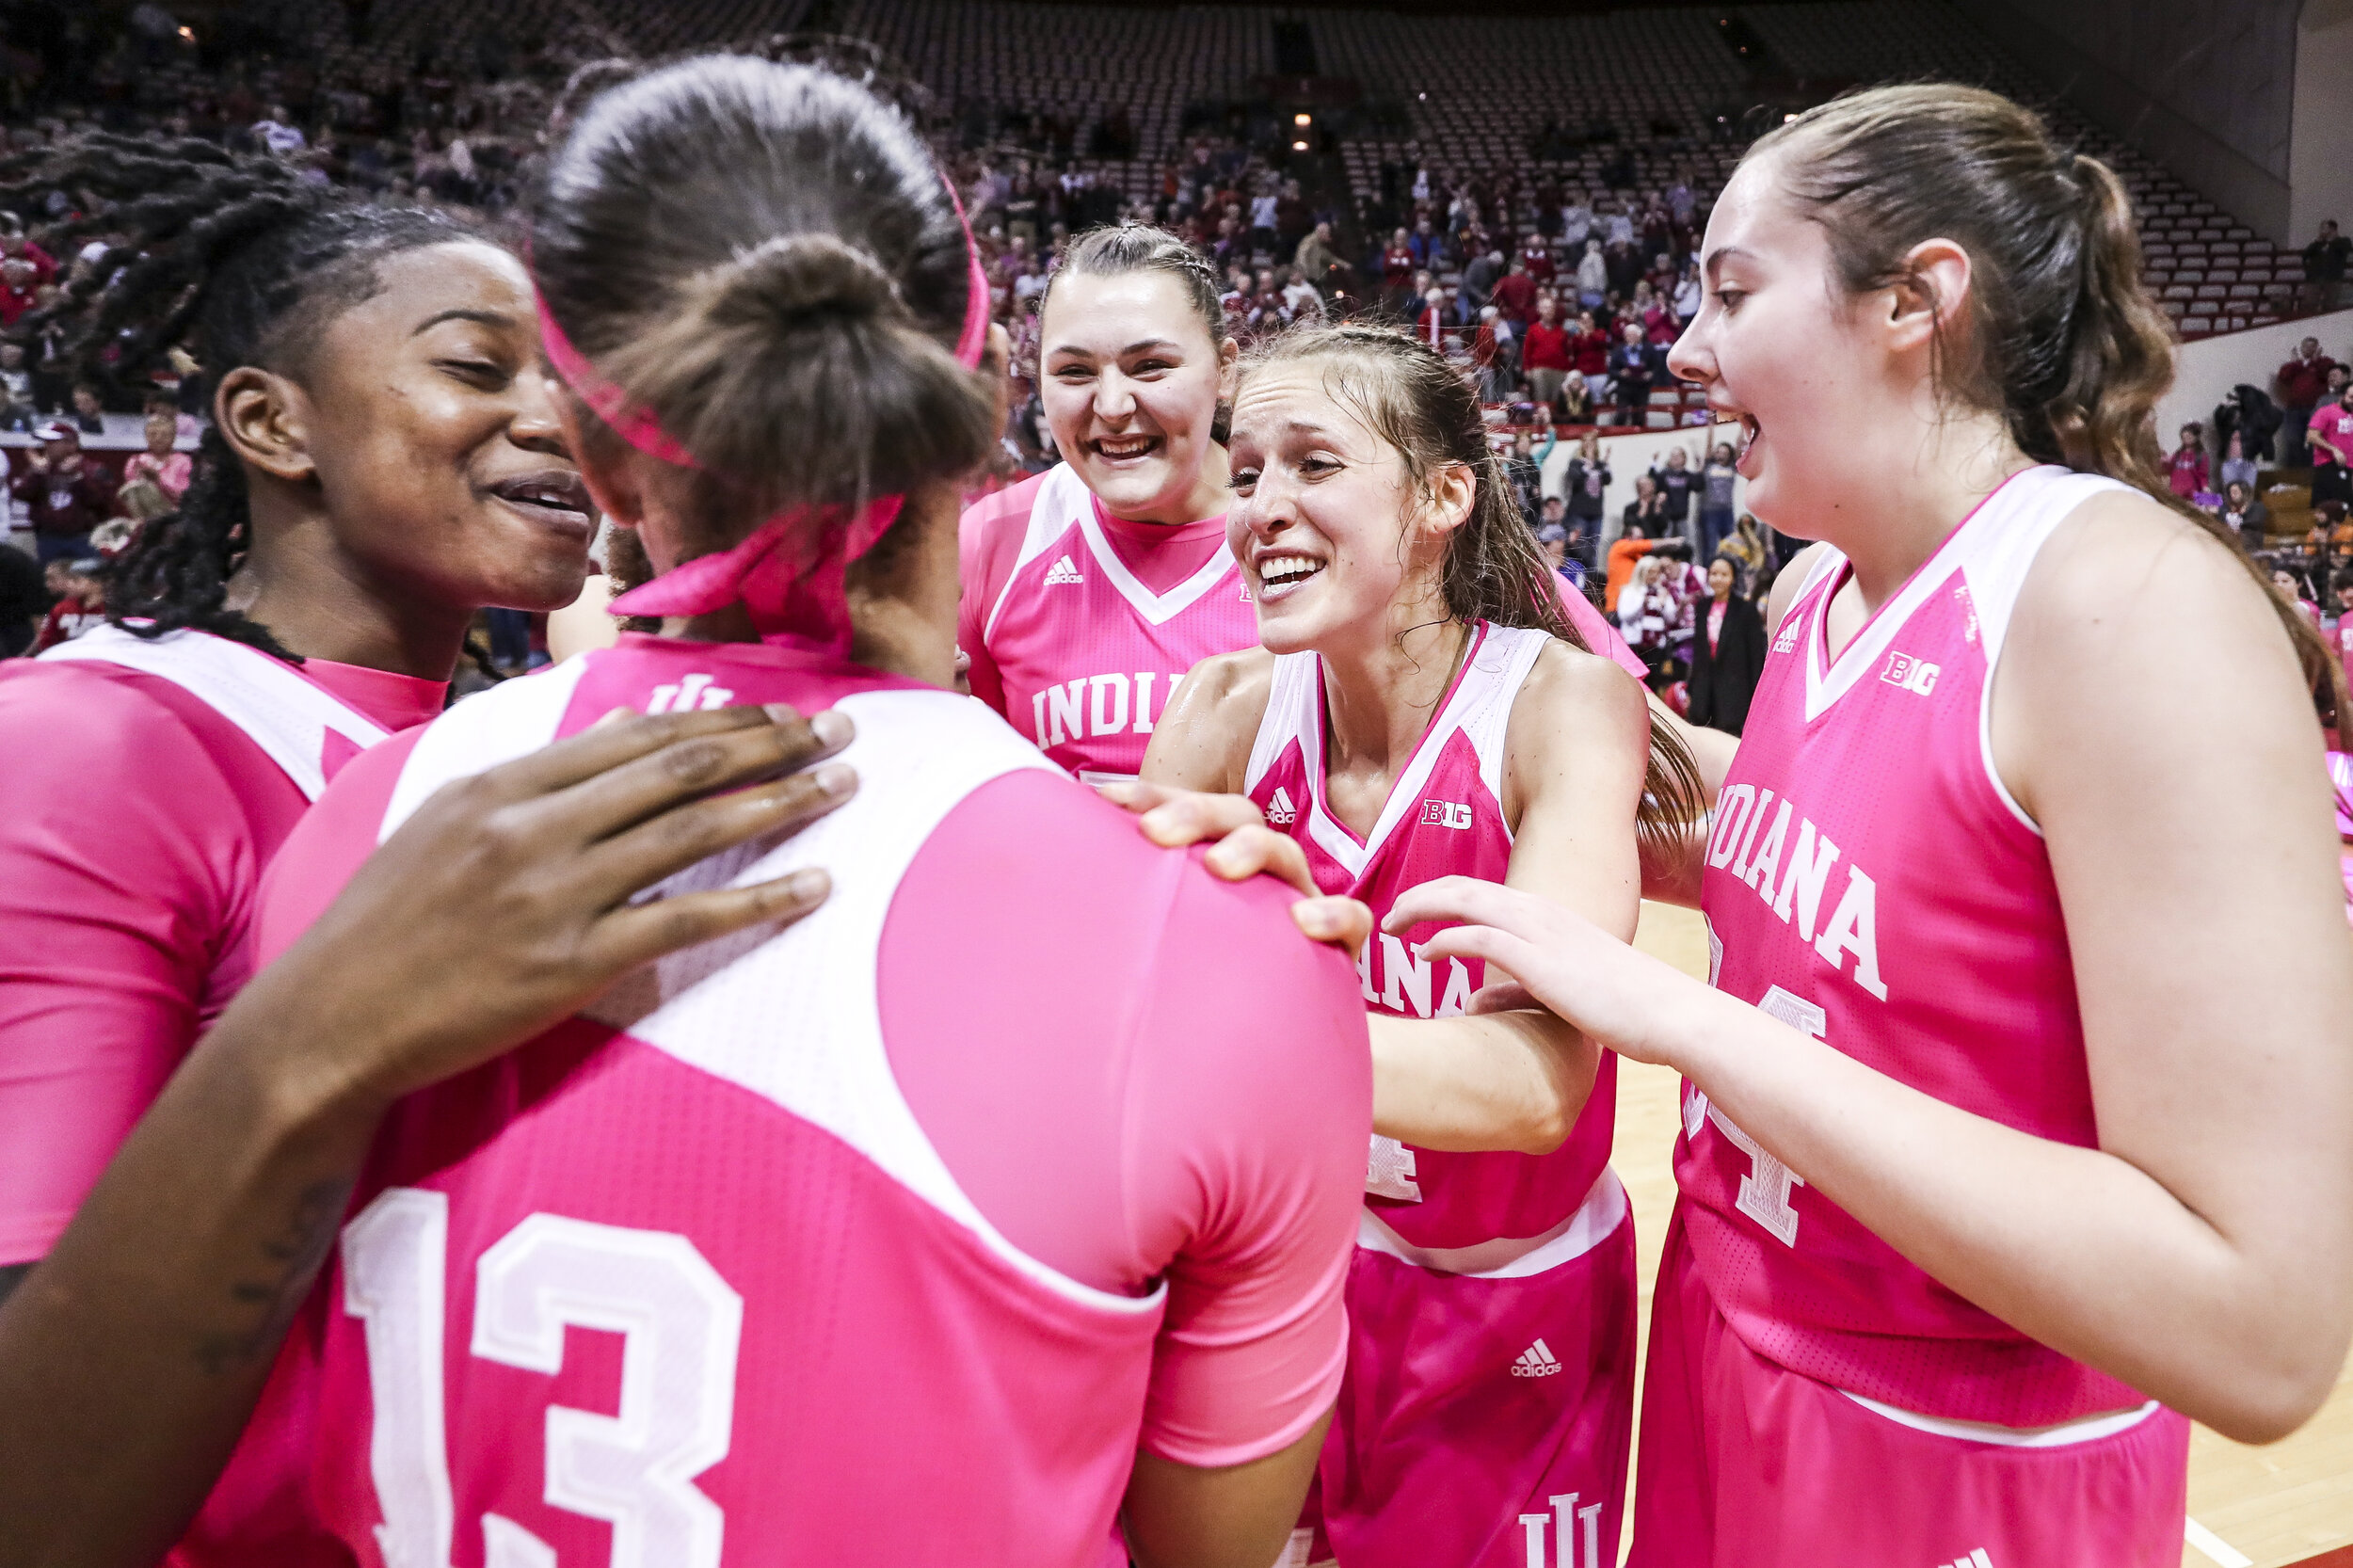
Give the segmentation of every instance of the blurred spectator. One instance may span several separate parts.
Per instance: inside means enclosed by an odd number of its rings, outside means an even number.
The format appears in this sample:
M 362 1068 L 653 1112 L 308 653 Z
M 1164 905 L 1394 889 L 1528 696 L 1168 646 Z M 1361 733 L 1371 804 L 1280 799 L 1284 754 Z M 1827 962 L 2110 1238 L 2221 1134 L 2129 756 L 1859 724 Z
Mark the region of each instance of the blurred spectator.
M 2226 486 L 2219 516 L 2221 520 L 2235 531 L 2247 550 L 2252 553 L 2267 548 L 2267 533 L 2270 517 L 2268 508 L 2256 494 L 2251 483 L 2233 479 Z
M 1609 368 L 1615 383 L 1615 399 L 1620 425 L 1641 426 L 1651 387 L 1651 358 L 1645 344 L 1644 330 L 1639 323 L 1627 322 L 1623 328 L 1623 344 L 1611 351 Z
M 26 508 L 35 530 L 38 558 L 44 567 L 55 560 L 86 557 L 91 553 L 90 531 L 110 515 L 115 489 L 103 468 L 85 459 L 74 427 L 54 420 L 33 432 L 40 444 L 27 454 L 23 470 L 9 480 L 12 493 Z
M 2353 503 L 2353 383 L 2348 383 L 2335 401 L 2317 409 L 2311 418 L 2306 437 L 2313 465 L 2312 497 L 2315 504 L 2325 500 Z
M 2223 455 L 2215 473 L 2215 483 L 2226 490 L 2233 483 L 2243 484 L 2251 495 L 2255 488 L 2258 472 L 2257 463 L 2244 452 L 2244 436 L 2234 429 L 2224 438 Z
M 1742 573 L 1730 556 L 1719 555 L 1711 560 L 1706 575 L 1708 600 L 1698 622 L 1689 664 L 1687 716 L 1693 724 L 1740 735 L 1767 652 L 1763 619 L 1753 603 L 1739 592 Z
M 96 387 L 87 382 L 72 387 L 71 395 L 72 416 L 78 432 L 87 435 L 103 435 L 105 429 L 103 402 Z
M 2269 460 L 2275 458 L 2275 437 L 2283 420 L 2280 408 L 2259 388 L 2241 382 L 2215 410 L 2214 426 L 2217 439 L 2225 440 L 2235 435 L 2240 438 L 2244 453 L 2249 458 Z
M 52 600 L 45 584 L 43 568 L 32 554 L 0 542 L 0 658 L 14 658 L 26 652 L 37 634 L 37 625 Z
M 1588 239 L 1585 244 L 1583 255 L 1578 264 L 1577 273 L 1579 303 L 1589 312 L 1599 309 L 1604 302 L 1610 283 L 1608 267 L 1599 241 Z
M 1349 280 L 1349 269 L 1333 245 L 1332 227 L 1328 221 L 1321 221 L 1298 245 L 1292 264 L 1320 292 L 1327 294 L 1345 287 Z
M 1604 523 L 1604 493 L 1613 477 L 1596 431 L 1589 430 L 1580 440 L 1577 455 L 1571 458 L 1562 483 L 1568 519 L 1572 526 L 1581 528 L 1588 538 L 1600 540 Z
M 1513 438 L 1512 453 L 1504 464 L 1506 481 L 1511 487 L 1522 516 L 1532 529 L 1538 524 L 1542 505 L 1540 463 L 1529 434 L 1523 432 Z
M 2169 486 L 2174 495 L 2186 499 L 2208 488 L 2209 462 L 2203 444 L 2202 426 L 2195 422 L 2181 426 L 2180 444 L 2168 459 Z
M 45 585 L 55 600 L 50 606 L 29 651 L 36 655 L 104 623 L 102 563 L 95 557 L 53 559 L 46 568 Z
M 2294 356 L 2281 365 L 2274 377 L 2285 437 L 2282 466 L 2294 468 L 2306 466 L 2309 461 L 2305 441 L 2306 427 L 2327 390 L 2329 373 L 2337 366 L 2335 361 L 2320 354 L 2317 338 L 2308 336 L 2300 342 Z
M 56 281 L 58 268 L 56 260 L 49 253 L 28 237 L 23 219 L 15 212 L 0 211 L 0 262 L 24 261 L 33 267 L 35 287 L 44 287 Z
M 1570 424 L 1589 424 L 1597 423 L 1592 388 L 1581 371 L 1571 369 L 1563 380 L 1560 400 L 1560 416 L 1562 423 Z
M 1734 495 L 1737 475 L 1733 446 L 1726 441 L 1715 443 L 1700 472 L 1699 545 L 1700 554 L 1712 560 L 1735 528 Z M 1749 567 L 1753 571 L 1759 563 L 1752 562 Z
M 1523 326 L 1534 317 L 1537 287 L 1523 260 L 1514 257 L 1505 275 L 1495 285 L 1493 301 L 1515 327 Z
M 2302 249 L 2307 309 L 2325 312 L 2337 309 L 2342 298 L 2349 256 L 2353 256 L 2353 241 L 2339 233 L 2339 225 L 2333 219 L 2322 222 L 2317 237 Z
M 1572 367 L 1569 329 L 1561 324 L 1558 299 L 1546 295 L 1539 306 L 1535 319 L 1527 328 L 1522 353 L 1523 367 L 1530 385 L 1532 397 L 1540 407 L 1559 411 L 1562 386 Z
M 1576 590 L 1581 593 L 1588 570 L 1584 563 L 1572 553 L 1569 531 L 1563 522 L 1550 521 L 1540 526 L 1537 533 L 1539 546 L 1551 568 Z M 1546 504 L 1548 510 L 1559 506 L 1559 498 L 1554 498 Z
M 2286 568 L 2278 568 L 2270 574 L 2273 587 L 2282 600 L 2291 605 L 2316 629 L 2321 625 L 2319 608 L 2311 596 L 2311 591 L 2299 572 Z
M 1700 488 L 1700 477 L 1689 466 L 1689 455 L 1679 445 L 1666 450 L 1662 463 L 1653 466 L 1650 474 L 1661 495 L 1665 514 L 1673 527 L 1688 539 L 1693 538 L 1692 504 L 1695 491 Z

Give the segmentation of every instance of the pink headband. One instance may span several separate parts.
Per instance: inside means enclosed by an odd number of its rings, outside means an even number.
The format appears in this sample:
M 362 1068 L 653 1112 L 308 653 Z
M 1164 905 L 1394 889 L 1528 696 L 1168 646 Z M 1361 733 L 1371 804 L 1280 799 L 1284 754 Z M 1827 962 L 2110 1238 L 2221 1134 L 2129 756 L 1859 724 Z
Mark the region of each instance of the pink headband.
M 845 518 L 837 541 L 828 528 L 803 528 L 813 509 L 797 506 L 769 519 L 735 548 L 690 560 L 611 601 L 616 616 L 676 616 L 708 614 L 743 601 L 762 639 L 808 645 L 840 655 L 851 645 L 844 584 L 847 565 L 870 551 L 898 518 L 904 495 L 877 498 Z M 603 378 L 572 344 L 535 290 L 545 350 L 554 370 L 603 421 L 633 447 L 666 463 L 700 470 L 693 455 L 665 432 L 650 410 L 632 402 L 622 388 Z M 986 341 L 991 294 L 960 200 L 951 183 L 947 188 L 964 235 L 968 264 L 967 311 L 954 356 L 968 369 L 979 367 Z

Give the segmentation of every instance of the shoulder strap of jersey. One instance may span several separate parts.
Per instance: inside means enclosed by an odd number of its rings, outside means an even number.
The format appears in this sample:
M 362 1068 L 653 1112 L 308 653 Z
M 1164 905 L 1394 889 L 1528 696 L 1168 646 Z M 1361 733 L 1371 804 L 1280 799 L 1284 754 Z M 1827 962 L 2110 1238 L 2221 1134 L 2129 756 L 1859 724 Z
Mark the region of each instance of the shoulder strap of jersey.
M 1281 756 L 1293 736 L 1299 737 L 1316 772 L 1320 773 L 1321 726 L 1319 699 L 1321 665 L 1319 656 L 1309 651 L 1274 657 L 1268 700 L 1246 768 L 1244 792 L 1252 791 Z
M 2014 474 L 1966 526 L 1959 565 L 1965 575 L 1989 671 L 1998 660 L 2013 608 L 2036 556 L 2056 528 L 2089 498 L 2109 491 L 2131 491 L 2133 487 L 2107 476 L 2074 472 L 2055 465 L 2044 465 Z
M 984 638 L 992 632 L 1021 569 L 1047 550 L 1050 544 L 1079 521 L 1091 503 L 1091 495 L 1067 462 L 1049 470 L 1036 490 L 1019 552 L 989 609 L 983 627 Z
M 325 790 L 324 753 L 326 732 L 339 733 L 364 750 L 387 738 L 389 732 L 280 660 L 240 642 L 184 629 L 150 640 L 108 624 L 40 654 L 42 660 L 106 663 L 168 680 L 196 696 L 243 732 L 272 760 L 307 798 L 314 802 Z
M 1519 691 L 1552 636 L 1541 628 L 1504 627 L 1490 623 L 1457 695 L 1456 714 L 1451 726 L 1466 733 L 1480 760 L 1481 779 L 1494 799 L 1502 799 L 1502 772 L 1509 721 Z M 1426 744 L 1444 744 L 1434 728 Z
M 574 693 L 593 663 L 615 656 L 616 649 L 598 649 L 525 679 L 511 680 L 460 702 L 424 728 L 389 798 L 377 840 L 389 838 L 429 796 L 446 783 L 472 776 L 540 749 L 557 737 Z

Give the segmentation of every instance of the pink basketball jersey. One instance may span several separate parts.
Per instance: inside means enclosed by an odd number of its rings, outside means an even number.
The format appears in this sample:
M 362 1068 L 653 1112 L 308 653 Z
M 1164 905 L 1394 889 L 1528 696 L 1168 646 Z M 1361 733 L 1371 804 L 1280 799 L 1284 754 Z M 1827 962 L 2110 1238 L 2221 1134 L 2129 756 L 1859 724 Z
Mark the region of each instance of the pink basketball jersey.
M 1155 725 L 1185 675 L 1202 659 L 1257 645 L 1256 612 L 1230 551 L 1221 541 L 1191 574 L 1156 589 L 1144 581 L 1109 540 L 1097 502 L 1066 464 L 970 507 L 960 523 L 965 595 L 958 642 L 972 661 L 971 690 L 1056 762 L 1091 782 L 1136 776 Z
M 1310 652 L 1276 657 L 1266 712 L 1247 767 L 1245 790 L 1273 824 L 1301 843 L 1321 889 L 1363 900 L 1380 921 L 1404 890 L 1449 874 L 1503 882 L 1508 872 L 1513 834 L 1501 808 L 1507 729 L 1514 698 L 1550 637 L 1545 632 L 1481 622 L 1468 655 L 1368 839 L 1362 840 L 1327 808 L 1324 785 L 1325 696 L 1320 657 Z M 1614 1127 L 1615 1058 L 1605 1052 L 1591 1098 L 1561 1147 L 1550 1154 L 1432 1152 L 1377 1135 L 1372 1141 L 1366 1185 L 1368 1219 L 1404 1241 L 1404 1249 L 1376 1231 L 1371 1238 L 1404 1256 L 1440 1250 L 1449 1272 L 1481 1272 L 1504 1259 L 1479 1253 L 1496 1242 L 1558 1239 L 1606 1170 Z M 1377 931 L 1358 955 L 1359 984 L 1368 1008 L 1408 1018 L 1460 1016 L 1484 979 L 1484 965 L 1475 960 L 1424 957 L 1422 945 L 1445 926 L 1433 920 L 1399 937 Z M 1585 1216 L 1613 1224 L 1624 1200 Z
M 1090 1568 L 1120 1561 L 1112 1520 L 1138 1448 L 1205 1466 L 1259 1458 L 1309 1431 L 1337 1387 L 1345 1339 L 1341 1297 L 1369 1087 L 1362 1016 L 1342 959 L 1287 932 L 1289 893 L 1273 883 L 1217 884 L 1187 855 L 1160 851 L 974 702 L 808 653 L 637 637 L 475 698 L 360 763 L 305 824 L 271 888 L 264 944 L 289 942 L 368 850 L 440 787 L 584 728 L 611 709 L 781 701 L 852 716 L 859 793 L 804 834 L 716 856 L 662 886 L 667 895 L 826 866 L 835 890 L 816 915 L 780 933 L 757 929 L 660 960 L 509 1056 L 402 1102 L 381 1129 L 335 1258 L 289 1340 L 261 1415 L 177 1561 L 535 1567 L 586 1560 L 698 1567 L 936 1561 Z
M 1715 985 L 1935 1098 L 2043 1138 L 2091 1147 L 2097 1134 L 2066 930 L 2042 836 L 1993 773 L 1985 698 L 2019 591 L 2045 538 L 2081 502 L 2121 485 L 2044 466 L 2018 473 L 1983 502 L 1833 661 L 1825 652 L 1826 609 L 1847 574 L 1845 558 L 1828 551 L 1779 626 L 1713 825 L 1702 888 Z M 1923 1414 L 2019 1427 L 2041 1426 L 2143 1402 L 2132 1389 L 2035 1342 L 1938 1283 L 1774 1160 L 1687 1083 L 1676 1165 L 1694 1256 L 1733 1330 L 1763 1357 L 1844 1390 Z

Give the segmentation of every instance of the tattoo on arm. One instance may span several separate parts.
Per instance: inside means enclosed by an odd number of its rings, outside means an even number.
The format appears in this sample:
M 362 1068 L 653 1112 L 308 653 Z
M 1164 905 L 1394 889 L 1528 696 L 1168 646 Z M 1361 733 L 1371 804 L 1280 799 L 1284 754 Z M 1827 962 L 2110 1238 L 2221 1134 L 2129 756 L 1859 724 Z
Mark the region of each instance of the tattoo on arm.
M 238 1281 L 230 1288 L 230 1299 L 235 1308 L 254 1315 L 250 1328 L 224 1331 L 204 1336 L 196 1346 L 199 1362 L 208 1373 L 220 1374 L 274 1354 L 285 1331 L 305 1298 L 334 1240 L 354 1183 L 349 1178 L 316 1181 L 298 1194 L 282 1230 L 263 1245 L 262 1277 Z

